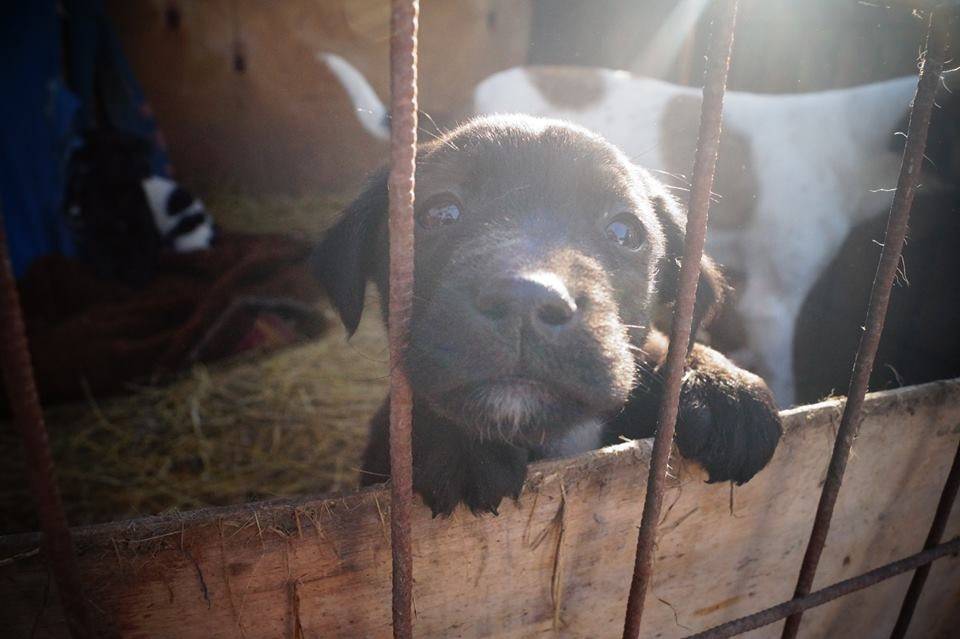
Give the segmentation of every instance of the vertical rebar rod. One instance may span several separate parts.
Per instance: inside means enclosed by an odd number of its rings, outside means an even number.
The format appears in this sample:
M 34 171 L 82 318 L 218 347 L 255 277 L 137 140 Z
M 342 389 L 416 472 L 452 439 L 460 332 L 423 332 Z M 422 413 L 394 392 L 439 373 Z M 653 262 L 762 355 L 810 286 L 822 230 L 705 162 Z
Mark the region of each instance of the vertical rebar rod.
M 0 211 L 0 366 L 13 420 L 24 444 L 26 467 L 43 536 L 43 549 L 46 561 L 54 576 L 68 629 L 75 639 L 92 637 L 75 551 L 55 476 L 54 465 L 33 372 L 19 297 L 9 255 L 2 211 Z
M 871 291 L 864 332 L 861 338 L 853 367 L 845 406 L 810 536 L 795 589 L 794 598 L 803 598 L 811 592 L 817 568 L 828 534 L 831 520 L 843 478 L 851 446 L 861 424 L 863 403 L 881 336 L 894 278 L 896 274 L 906 233 L 910 210 L 919 179 L 930 119 L 945 57 L 947 37 L 946 20 L 939 20 L 940 11 L 933 11 L 929 18 L 925 56 L 911 113 L 896 193 L 891 208 L 881 255 Z M 783 639 L 793 639 L 797 634 L 803 611 L 799 611 L 787 618 L 782 635 Z
M 391 535 L 392 547 L 392 613 L 394 638 L 412 638 L 412 551 L 411 528 L 412 492 L 412 392 L 402 363 L 408 342 L 413 292 L 414 262 L 414 219 L 413 214 L 417 134 L 417 37 L 419 0 L 393 0 L 391 18 L 390 63 L 391 107 L 391 169 L 389 177 L 389 235 L 390 243 L 389 320 L 388 324 L 390 384 Z
M 721 130 L 722 109 L 736 22 L 737 0 L 720 0 L 705 73 L 701 118 L 691 186 L 684 249 L 679 278 L 679 289 L 671 326 L 669 348 L 665 365 L 665 387 L 658 417 L 658 428 L 653 449 L 637 546 L 634 570 L 625 617 L 623 639 L 635 639 L 639 636 L 645 598 L 652 576 L 653 554 L 664 489 L 665 477 L 672 444 L 678 410 L 680 387 L 690 340 L 692 318 L 705 236 L 710 195 L 713 184 Z
M 939 503 L 924 546 L 924 551 L 939 546 L 953 506 L 960 488 L 960 442 L 958 446 L 949 474 L 943 489 Z M 908 629 L 931 568 L 931 564 L 926 564 L 916 569 L 904 599 L 897 621 L 891 635 L 891 639 L 901 639 L 905 636 Z

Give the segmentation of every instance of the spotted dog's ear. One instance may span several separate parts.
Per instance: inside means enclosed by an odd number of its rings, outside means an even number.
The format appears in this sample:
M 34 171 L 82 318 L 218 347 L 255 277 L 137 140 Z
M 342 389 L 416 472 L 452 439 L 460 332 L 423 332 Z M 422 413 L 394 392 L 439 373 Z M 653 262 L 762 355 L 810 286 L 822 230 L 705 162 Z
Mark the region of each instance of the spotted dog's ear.
M 311 263 L 314 275 L 325 288 L 345 327 L 351 336 L 356 330 L 362 314 L 367 282 L 375 276 L 381 260 L 386 259 L 388 197 L 387 184 L 388 170 L 382 169 L 371 178 L 360 195 L 348 206 L 335 226 L 331 228 L 313 252 Z
M 650 197 L 657 217 L 661 225 L 665 238 L 665 251 L 658 284 L 658 293 L 660 301 L 664 303 L 672 303 L 676 301 L 678 292 L 680 264 L 683 253 L 686 223 L 686 214 L 680 204 L 668 194 L 665 188 L 658 184 L 652 187 Z M 729 288 L 719 268 L 711 258 L 704 254 L 700 262 L 700 274 L 696 296 L 691 333 L 691 346 L 699 327 L 708 325 L 720 308 Z

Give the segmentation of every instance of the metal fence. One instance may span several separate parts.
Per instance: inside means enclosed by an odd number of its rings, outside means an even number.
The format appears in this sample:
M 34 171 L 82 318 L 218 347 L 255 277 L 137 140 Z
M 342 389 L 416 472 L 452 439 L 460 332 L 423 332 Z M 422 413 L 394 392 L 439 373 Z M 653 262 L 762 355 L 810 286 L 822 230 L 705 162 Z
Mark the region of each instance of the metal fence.
M 863 418 L 862 409 L 906 232 L 910 209 L 919 179 L 929 123 L 947 51 L 949 25 L 957 16 L 959 3 L 934 0 L 887 0 L 883 3 L 926 11 L 928 23 L 923 60 L 897 187 L 871 292 L 864 330 L 853 367 L 845 407 L 793 599 L 690 636 L 700 638 L 729 637 L 786 619 L 782 637 L 795 638 L 804 611 L 911 570 L 915 571 L 891 637 L 904 637 L 933 560 L 960 552 L 960 538 L 940 543 L 951 508 L 960 488 L 960 446 L 956 454 L 924 546 L 920 552 L 817 591 L 811 591 L 854 438 Z M 390 189 L 390 294 L 389 303 L 391 514 L 393 573 L 393 634 L 399 638 L 413 637 L 411 519 L 412 497 L 412 394 L 400 360 L 407 342 L 413 290 L 413 216 L 417 121 L 417 56 L 418 0 L 392 0 L 391 29 L 391 104 L 392 120 Z M 660 410 L 623 633 L 625 639 L 639 638 L 646 593 L 653 573 L 653 553 L 690 334 L 693 309 L 721 131 L 723 101 L 735 29 L 738 0 L 719 0 L 705 75 L 701 119 L 690 194 L 686 238 L 665 370 L 665 394 Z M 44 553 L 54 575 L 69 630 L 74 638 L 92 637 L 75 552 L 53 471 L 53 464 L 33 375 L 21 312 L 0 213 L 0 363 L 14 421 L 24 441 L 31 483 L 43 533 Z

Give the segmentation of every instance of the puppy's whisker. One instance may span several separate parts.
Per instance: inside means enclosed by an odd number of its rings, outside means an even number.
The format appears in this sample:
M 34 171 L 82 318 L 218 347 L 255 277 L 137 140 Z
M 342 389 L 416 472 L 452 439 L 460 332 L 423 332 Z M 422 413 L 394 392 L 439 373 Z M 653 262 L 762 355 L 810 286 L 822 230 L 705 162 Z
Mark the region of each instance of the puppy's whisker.
M 418 132 L 425 134 L 431 137 L 435 140 L 441 141 L 444 145 L 454 150 L 459 151 L 459 148 L 443 137 L 429 130 L 422 127 L 418 127 Z
M 664 186 L 669 190 L 689 191 L 691 183 L 689 176 L 681 173 L 675 173 L 662 170 L 650 170 L 654 173 L 658 173 L 676 181 L 676 183 L 672 184 L 668 181 L 664 181 Z
M 420 127 L 420 130 L 434 137 L 434 139 L 443 140 L 445 145 L 454 150 L 459 151 L 459 148 L 447 134 L 449 130 L 439 126 L 432 116 L 427 111 L 420 111 L 420 115 L 424 116 L 433 126 L 439 133 L 439 135 Z

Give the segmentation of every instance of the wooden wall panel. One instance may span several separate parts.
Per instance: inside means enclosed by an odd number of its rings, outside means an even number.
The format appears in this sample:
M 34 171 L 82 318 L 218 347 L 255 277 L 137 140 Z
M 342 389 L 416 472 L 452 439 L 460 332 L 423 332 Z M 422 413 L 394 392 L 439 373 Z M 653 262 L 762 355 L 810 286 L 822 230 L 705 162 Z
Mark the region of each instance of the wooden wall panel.
M 177 175 L 190 184 L 224 185 L 249 191 L 297 193 L 322 190 L 349 191 L 366 172 L 386 159 L 386 144 L 372 139 L 357 123 L 345 93 L 316 54 L 325 50 L 345 57 L 366 75 L 383 100 L 388 98 L 388 38 L 389 0 L 286 0 L 277 3 L 260 0 L 110 0 L 107 6 L 131 63 L 148 96 L 167 140 Z M 421 4 L 421 108 L 440 117 L 463 108 L 476 82 L 494 72 L 526 61 L 532 6 L 528 0 L 424 0 Z
M 103 636 L 200 638 L 257 637 L 389 637 L 390 609 L 389 494 L 379 487 L 357 493 L 200 511 L 78 529 L 82 573 Z M 535 464 L 519 502 L 502 505 L 500 517 L 478 517 L 458 510 L 450 519 L 431 519 L 428 508 L 417 504 L 413 517 L 416 629 L 419 637 L 619 637 L 649 461 L 649 439 L 569 459 Z M 841 403 L 834 401 L 784 412 L 788 431 L 771 465 L 750 483 L 731 492 L 729 485 L 705 484 L 703 473 L 691 464 L 675 464 L 660 531 L 655 577 L 644 622 L 646 637 L 678 637 L 785 600 L 792 592 L 839 419 Z M 960 435 L 960 380 L 874 394 L 868 399 L 862 432 L 855 444 L 816 584 L 825 586 L 920 550 Z M 902 576 L 806 613 L 801 637 L 887 637 L 910 577 Z M 45 595 L 46 572 L 38 556 L 30 556 L 0 565 L 0 624 L 10 637 L 26 637 L 37 618 L 39 637 L 66 637 L 54 597 Z M 960 621 L 960 558 L 947 557 L 936 564 L 914 620 L 912 637 L 948 637 Z M 36 537 L 0 538 L 0 558 L 36 550 Z M 955 510 L 946 538 L 960 534 L 960 511 Z M 747 636 L 779 637 L 779 623 Z

